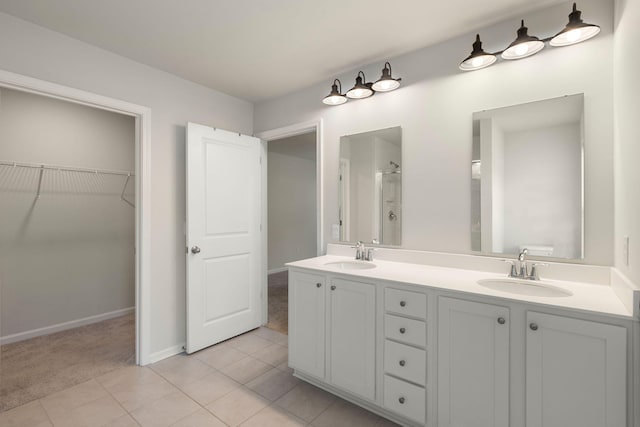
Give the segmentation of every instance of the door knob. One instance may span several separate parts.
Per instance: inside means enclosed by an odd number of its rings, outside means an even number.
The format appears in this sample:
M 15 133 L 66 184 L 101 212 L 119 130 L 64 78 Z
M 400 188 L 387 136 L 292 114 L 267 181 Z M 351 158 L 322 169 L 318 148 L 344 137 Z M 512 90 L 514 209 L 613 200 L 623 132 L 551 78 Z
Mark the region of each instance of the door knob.
M 191 253 L 193 254 L 197 254 L 201 252 L 201 249 L 197 246 L 193 246 L 191 249 Z

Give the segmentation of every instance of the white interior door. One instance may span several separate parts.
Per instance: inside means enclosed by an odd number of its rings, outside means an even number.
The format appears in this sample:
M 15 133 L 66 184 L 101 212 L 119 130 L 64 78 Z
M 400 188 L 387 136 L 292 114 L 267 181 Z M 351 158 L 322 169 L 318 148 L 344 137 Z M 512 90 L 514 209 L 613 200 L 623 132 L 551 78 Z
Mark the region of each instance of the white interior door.
M 261 144 L 257 138 L 190 123 L 187 128 L 187 292 L 187 328 L 186 351 L 191 353 L 260 326 L 261 317 L 261 166 L 260 162 Z

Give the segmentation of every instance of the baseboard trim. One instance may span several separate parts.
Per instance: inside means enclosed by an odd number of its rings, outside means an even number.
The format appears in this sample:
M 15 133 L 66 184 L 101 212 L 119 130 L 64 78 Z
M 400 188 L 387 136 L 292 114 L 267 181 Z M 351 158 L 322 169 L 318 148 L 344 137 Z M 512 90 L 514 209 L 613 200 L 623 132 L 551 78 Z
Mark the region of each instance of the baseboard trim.
M 135 306 L 87 317 L 41 328 L 39 328 L 1 337 L 0 338 L 0 345 L 9 344 L 40 336 L 46 335 L 67 330 L 126 315 L 135 311 Z
M 151 354 L 148 361 L 149 364 L 155 363 L 157 362 L 185 351 L 185 345 L 186 344 L 182 343 Z
M 288 270 L 288 267 L 284 266 L 286 267 L 282 267 L 269 270 L 267 272 L 268 275 L 278 273 L 283 272 Z

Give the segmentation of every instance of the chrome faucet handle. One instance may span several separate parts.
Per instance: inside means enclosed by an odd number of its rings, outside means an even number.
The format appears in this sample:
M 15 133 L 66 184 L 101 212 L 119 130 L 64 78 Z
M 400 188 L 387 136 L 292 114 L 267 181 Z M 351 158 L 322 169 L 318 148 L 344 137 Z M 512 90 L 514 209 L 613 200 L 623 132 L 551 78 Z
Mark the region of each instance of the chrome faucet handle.
M 355 248 L 356 252 L 355 259 L 358 260 L 364 259 L 366 255 L 364 252 L 365 248 L 364 246 L 364 242 L 360 241 L 357 241 L 355 245 L 356 246 L 351 246 L 351 248 Z
M 526 260 L 526 256 L 528 253 L 528 249 L 526 248 L 524 248 L 520 253 L 518 256 L 518 260 L 521 262 L 525 262 Z
M 529 273 L 530 274 L 526 277 L 531 280 L 540 280 L 539 274 L 538 271 L 538 267 L 545 267 L 549 265 L 548 263 L 541 263 L 537 262 L 539 263 L 533 263 L 531 264 L 531 268 Z
M 373 261 L 373 253 L 375 250 L 375 248 L 367 248 L 366 253 L 366 257 L 365 255 L 364 260 L 369 261 Z
M 501 260 L 506 263 L 509 263 L 511 267 L 510 270 L 508 277 L 518 277 L 518 275 L 516 265 L 516 261 L 514 260 L 506 259 Z

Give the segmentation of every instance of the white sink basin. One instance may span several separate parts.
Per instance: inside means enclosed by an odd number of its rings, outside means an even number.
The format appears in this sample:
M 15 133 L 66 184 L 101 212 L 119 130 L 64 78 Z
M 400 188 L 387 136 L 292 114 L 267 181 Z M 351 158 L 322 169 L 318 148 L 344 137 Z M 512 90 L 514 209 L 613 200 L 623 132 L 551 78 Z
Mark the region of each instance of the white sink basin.
M 536 281 L 512 279 L 511 278 L 505 279 L 496 278 L 498 279 L 486 279 L 476 281 L 480 285 L 491 289 L 514 294 L 530 296 L 553 297 L 566 297 L 574 294 L 570 291 L 547 283 Z
M 330 262 L 323 264 L 326 266 L 339 269 L 346 270 L 361 270 L 372 269 L 377 266 L 373 263 L 365 261 L 337 261 L 335 262 Z

